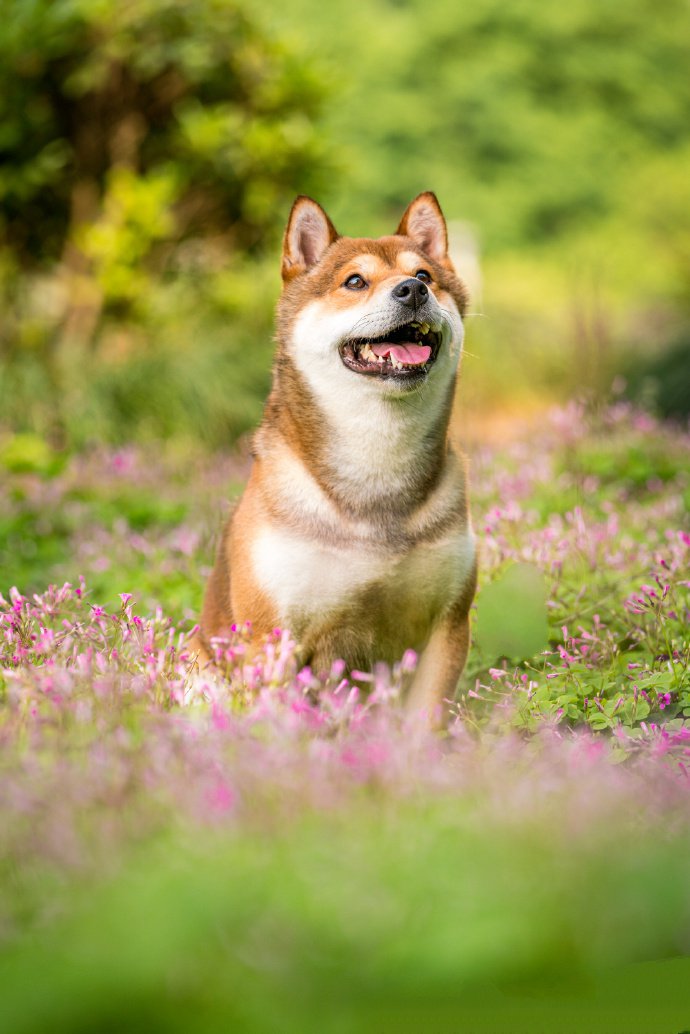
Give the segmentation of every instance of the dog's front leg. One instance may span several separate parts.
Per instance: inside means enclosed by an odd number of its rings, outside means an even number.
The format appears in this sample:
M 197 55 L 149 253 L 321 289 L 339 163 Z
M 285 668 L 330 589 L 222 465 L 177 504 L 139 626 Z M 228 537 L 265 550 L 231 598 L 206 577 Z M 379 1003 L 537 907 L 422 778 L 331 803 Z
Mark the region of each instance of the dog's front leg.
M 442 728 L 446 723 L 449 712 L 449 703 L 454 697 L 458 681 L 466 661 L 470 641 L 469 618 L 467 613 L 459 617 L 445 618 L 434 628 L 428 643 L 421 656 L 406 702 L 407 711 L 418 715 L 432 728 Z

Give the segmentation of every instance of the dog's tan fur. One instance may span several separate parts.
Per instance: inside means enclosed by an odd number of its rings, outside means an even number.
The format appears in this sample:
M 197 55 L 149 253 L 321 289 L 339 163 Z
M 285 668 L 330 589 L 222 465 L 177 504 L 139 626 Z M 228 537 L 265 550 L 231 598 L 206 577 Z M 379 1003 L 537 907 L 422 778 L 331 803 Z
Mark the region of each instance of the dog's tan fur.
M 283 244 L 283 291 L 278 307 L 277 346 L 272 387 L 254 443 L 252 472 L 240 502 L 223 534 L 205 598 L 199 636 L 202 660 L 210 655 L 209 640 L 226 632 L 232 623 L 250 621 L 257 642 L 275 627 L 288 627 L 300 643 L 301 659 L 319 672 L 341 657 L 351 669 L 369 670 L 376 661 L 396 662 L 408 647 L 420 652 L 421 660 L 408 695 L 409 704 L 437 721 L 465 663 L 469 641 L 468 614 L 476 584 L 475 546 L 469 518 L 464 463 L 447 439 L 467 296 L 448 256 L 445 223 L 435 195 L 426 192 L 410 204 L 395 235 L 376 240 L 340 238 L 322 208 L 308 198 L 296 199 Z M 353 372 L 344 366 L 337 348 L 356 326 L 380 333 L 391 310 L 391 290 L 422 268 L 431 274 L 429 305 L 443 325 L 443 344 L 423 383 L 410 390 Z M 355 273 L 364 277 L 367 290 L 349 291 L 344 282 Z

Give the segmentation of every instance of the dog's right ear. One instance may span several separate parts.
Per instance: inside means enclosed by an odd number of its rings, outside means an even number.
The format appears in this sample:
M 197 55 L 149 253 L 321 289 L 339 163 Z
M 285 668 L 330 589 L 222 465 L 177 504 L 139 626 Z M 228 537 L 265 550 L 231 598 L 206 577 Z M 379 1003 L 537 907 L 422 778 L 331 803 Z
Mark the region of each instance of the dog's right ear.
M 303 273 L 319 262 L 326 250 L 339 236 L 329 217 L 320 205 L 309 197 L 301 195 L 297 197 L 293 204 L 283 240 L 282 261 L 282 276 L 284 281 L 288 281 L 298 274 Z

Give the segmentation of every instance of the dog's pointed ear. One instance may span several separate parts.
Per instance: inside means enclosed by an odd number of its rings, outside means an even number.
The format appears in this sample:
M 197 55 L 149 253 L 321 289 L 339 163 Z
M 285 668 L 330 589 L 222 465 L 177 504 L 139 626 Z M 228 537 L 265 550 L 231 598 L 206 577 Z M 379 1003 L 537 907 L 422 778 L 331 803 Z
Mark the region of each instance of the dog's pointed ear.
M 301 273 L 305 272 L 319 262 L 326 250 L 339 236 L 329 217 L 320 205 L 309 197 L 301 195 L 297 197 L 292 207 L 283 241 L 282 260 L 282 276 L 286 281 Z
M 397 234 L 410 237 L 429 257 L 440 263 L 447 259 L 448 251 L 448 237 L 445 219 L 435 194 L 429 191 L 420 194 L 411 202 L 404 214 L 397 230 Z

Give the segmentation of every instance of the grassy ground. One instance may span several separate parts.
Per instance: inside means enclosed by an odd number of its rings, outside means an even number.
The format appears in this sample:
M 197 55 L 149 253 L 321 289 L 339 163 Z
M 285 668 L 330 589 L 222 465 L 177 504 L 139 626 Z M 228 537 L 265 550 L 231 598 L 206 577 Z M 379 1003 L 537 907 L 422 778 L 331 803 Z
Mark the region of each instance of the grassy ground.
M 688 436 L 621 405 L 593 412 L 573 403 L 509 448 L 473 451 L 473 509 L 483 557 L 472 652 L 448 735 L 434 738 L 400 716 L 393 704 L 402 670 L 375 672 L 367 699 L 347 685 L 337 664 L 329 673 L 297 672 L 288 633 L 277 633 L 257 662 L 245 664 L 243 631 L 219 648 L 227 679 L 195 677 L 185 647 L 227 500 L 240 489 L 247 464 L 239 457 L 205 457 L 174 449 L 101 451 L 64 460 L 26 436 L 0 442 L 0 628 L 2 865 L 0 981 L 7 1030 L 19 1031 L 362 1031 L 679 1030 L 690 1025 L 686 971 L 651 962 L 690 953 L 690 809 L 687 768 L 690 763 Z

